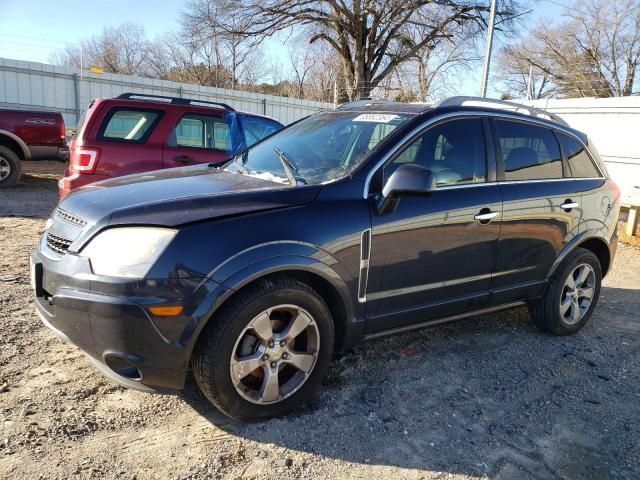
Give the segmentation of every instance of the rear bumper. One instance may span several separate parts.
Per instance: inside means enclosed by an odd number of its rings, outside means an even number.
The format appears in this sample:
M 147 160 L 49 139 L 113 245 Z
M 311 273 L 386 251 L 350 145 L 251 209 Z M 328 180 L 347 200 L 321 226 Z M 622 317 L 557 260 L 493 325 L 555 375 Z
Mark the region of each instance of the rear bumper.
M 55 160 L 63 162 L 67 162 L 69 155 L 69 148 L 66 146 L 29 146 L 29 151 L 31 156 L 31 160 Z
M 193 339 L 186 334 L 203 316 L 194 314 L 216 284 L 200 280 L 192 282 L 201 285 L 199 294 L 194 294 L 189 298 L 173 283 L 171 288 L 156 290 L 157 296 L 147 295 L 144 291 L 141 296 L 134 297 L 136 291 L 143 291 L 144 287 L 130 283 L 110 286 L 110 290 L 119 291 L 126 295 L 98 293 L 94 291 L 99 283 L 91 280 L 91 273 L 83 272 L 78 257 L 65 263 L 65 257 L 56 261 L 44 256 L 35 248 L 31 251 L 32 273 L 32 282 L 35 289 L 35 304 L 37 313 L 42 322 L 58 336 L 72 343 L 81 349 L 101 372 L 120 385 L 144 391 L 165 392 L 182 388 L 188 371 Z M 179 317 L 157 318 L 150 314 L 144 300 L 157 304 L 178 302 L 185 305 L 185 313 Z M 171 290 L 175 291 L 175 298 L 167 298 Z M 87 260 L 86 270 L 90 272 Z
M 64 177 L 58 181 L 59 197 L 62 199 L 73 190 L 86 185 L 111 178 L 112 177 L 101 175 L 95 175 L 75 173 L 71 173 L 67 170 Z

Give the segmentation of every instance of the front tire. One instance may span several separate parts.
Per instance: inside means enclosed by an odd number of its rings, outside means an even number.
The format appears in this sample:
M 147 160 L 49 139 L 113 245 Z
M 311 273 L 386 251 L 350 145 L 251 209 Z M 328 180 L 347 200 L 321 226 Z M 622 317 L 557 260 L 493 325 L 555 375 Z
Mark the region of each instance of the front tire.
M 194 376 L 201 391 L 223 413 L 233 418 L 244 420 L 262 419 L 280 415 L 288 412 L 313 396 L 327 370 L 333 353 L 334 335 L 333 319 L 327 306 L 321 296 L 305 283 L 289 278 L 280 278 L 262 280 L 231 298 L 209 322 L 199 338 L 192 360 Z
M 6 188 L 14 186 L 18 181 L 21 175 L 21 168 L 22 166 L 20 160 L 16 154 L 10 149 L 0 145 L 0 188 Z
M 543 331 L 552 333 L 556 335 L 568 335 L 578 332 L 587 323 L 597 304 L 601 288 L 602 273 L 600 263 L 596 255 L 590 251 L 582 248 L 576 248 L 561 264 L 550 280 L 548 287 L 543 298 L 535 304 L 530 306 L 530 314 L 537 326 Z

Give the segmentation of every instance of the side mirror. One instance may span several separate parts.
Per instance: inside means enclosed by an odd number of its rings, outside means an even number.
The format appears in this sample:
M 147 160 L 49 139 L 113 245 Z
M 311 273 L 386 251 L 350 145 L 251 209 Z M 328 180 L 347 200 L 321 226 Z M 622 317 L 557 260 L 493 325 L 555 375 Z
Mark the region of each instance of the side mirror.
M 410 195 L 417 196 L 430 194 L 436 190 L 436 180 L 435 176 L 430 170 L 423 166 L 415 164 L 404 164 L 397 168 L 385 183 L 381 194 L 378 198 L 377 205 L 378 213 L 385 214 L 394 210 L 401 196 Z

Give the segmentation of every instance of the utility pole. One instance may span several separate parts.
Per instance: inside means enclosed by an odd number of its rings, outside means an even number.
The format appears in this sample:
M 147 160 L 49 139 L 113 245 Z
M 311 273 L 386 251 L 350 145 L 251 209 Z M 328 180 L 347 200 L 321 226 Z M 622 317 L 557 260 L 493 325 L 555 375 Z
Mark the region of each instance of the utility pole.
M 494 25 L 495 21 L 496 0 L 491 0 L 490 5 L 490 13 L 488 26 L 487 37 L 485 48 L 483 67 L 483 71 L 481 83 L 481 96 L 486 97 L 488 79 L 493 38 Z
M 534 66 L 530 65 L 528 78 L 527 85 L 526 90 L 527 88 L 527 99 L 529 100 L 533 100 L 534 93 L 533 90 L 533 67 Z

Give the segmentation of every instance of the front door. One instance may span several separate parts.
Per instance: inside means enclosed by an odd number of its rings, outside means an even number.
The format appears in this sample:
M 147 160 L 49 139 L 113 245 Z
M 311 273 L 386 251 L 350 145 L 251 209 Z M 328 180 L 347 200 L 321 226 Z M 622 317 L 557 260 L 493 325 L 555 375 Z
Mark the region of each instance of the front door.
M 495 168 L 487 169 L 487 149 L 485 143 L 485 122 L 477 117 L 451 120 L 432 126 L 397 155 L 383 170 L 383 183 L 400 164 L 412 162 L 424 165 L 436 175 L 438 189 L 428 196 L 403 196 L 393 212 L 381 216 L 371 202 L 372 229 L 366 301 L 369 332 L 390 329 L 487 306 L 489 301 L 489 290 L 500 229 L 502 204 L 500 191 L 494 180 Z

